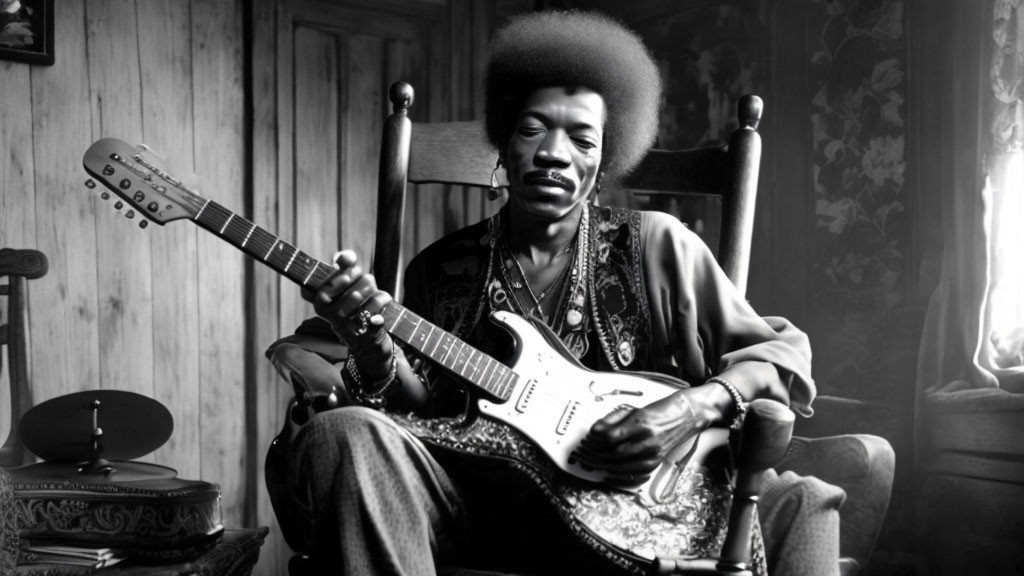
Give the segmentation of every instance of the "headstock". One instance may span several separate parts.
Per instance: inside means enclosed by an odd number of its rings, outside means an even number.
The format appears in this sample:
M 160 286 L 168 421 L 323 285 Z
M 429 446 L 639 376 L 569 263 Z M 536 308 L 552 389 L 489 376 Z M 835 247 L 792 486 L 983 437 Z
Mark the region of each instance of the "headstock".
M 161 225 L 176 220 L 195 217 L 202 209 L 207 200 L 187 188 L 182 182 L 161 168 L 162 162 L 153 152 L 144 146 L 134 147 L 118 139 L 104 138 L 93 143 L 83 156 L 83 165 L 88 173 L 120 198 L 114 206 L 119 210 L 126 204 L 130 207 L 124 216 L 132 219 L 136 212 L 147 220 L 140 222 L 140 227 L 144 227 L 149 220 Z M 108 197 L 109 192 L 103 192 L 104 200 Z

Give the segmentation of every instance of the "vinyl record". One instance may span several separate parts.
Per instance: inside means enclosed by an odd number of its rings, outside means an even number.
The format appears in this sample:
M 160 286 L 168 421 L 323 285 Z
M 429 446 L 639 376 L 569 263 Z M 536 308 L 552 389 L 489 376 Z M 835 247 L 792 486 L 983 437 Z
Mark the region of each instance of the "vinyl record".
M 177 472 L 171 468 L 149 463 L 125 461 L 103 461 L 110 466 L 110 473 L 90 470 L 81 471 L 79 465 L 67 462 L 47 461 L 15 469 L 9 470 L 10 477 L 17 483 L 31 484 L 36 483 L 67 483 L 71 485 L 123 484 L 142 482 L 152 482 L 176 478 Z
M 48 400 L 32 408 L 23 416 L 20 427 L 21 438 L 28 449 L 43 460 L 55 462 L 77 463 L 90 460 L 97 456 L 107 460 L 129 460 L 141 457 L 157 449 L 169 439 L 173 429 L 173 419 L 169 411 L 158 401 L 137 393 L 115 390 L 94 390 L 69 394 Z M 94 414 L 102 435 L 98 438 L 103 451 L 94 455 L 92 441 Z

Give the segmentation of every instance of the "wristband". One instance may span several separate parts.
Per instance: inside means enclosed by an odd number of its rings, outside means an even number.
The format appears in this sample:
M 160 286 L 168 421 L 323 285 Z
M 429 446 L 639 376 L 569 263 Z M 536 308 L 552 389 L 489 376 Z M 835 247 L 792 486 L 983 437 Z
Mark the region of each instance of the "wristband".
M 713 376 L 706 381 L 706 383 L 715 383 L 721 385 L 727 390 L 733 401 L 736 408 L 736 414 L 730 426 L 731 429 L 736 430 L 741 429 L 747 410 L 747 404 L 733 384 L 723 378 L 717 376 Z
M 364 384 L 353 354 L 346 359 L 344 371 L 349 377 L 354 398 L 363 405 L 378 410 L 384 407 L 385 399 L 385 394 L 390 387 L 397 379 L 397 346 L 392 338 L 392 354 L 389 372 L 385 377 L 368 384 Z

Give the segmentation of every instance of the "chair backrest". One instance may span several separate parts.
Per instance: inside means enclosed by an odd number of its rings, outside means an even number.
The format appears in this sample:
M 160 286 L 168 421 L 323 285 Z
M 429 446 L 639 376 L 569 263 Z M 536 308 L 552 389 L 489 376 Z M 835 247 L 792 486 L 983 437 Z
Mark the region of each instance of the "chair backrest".
M 401 252 L 407 184 L 437 183 L 486 188 L 490 186 L 496 153 L 485 137 L 482 122 L 412 123 L 407 114 L 414 101 L 414 89 L 404 81 L 391 85 L 389 96 L 394 111 L 385 121 L 380 164 L 376 245 L 373 268 L 379 286 L 395 295 L 399 294 L 402 262 Z M 652 150 L 625 181 L 626 187 L 647 198 L 662 199 L 672 196 L 705 195 L 721 198 L 721 227 L 719 231 L 718 260 L 724 271 L 741 292 L 745 293 L 750 255 L 761 145 L 756 129 L 762 113 L 762 100 L 749 94 L 738 101 L 739 128 L 734 131 L 727 145 L 680 150 Z
M 377 232 L 373 269 L 379 286 L 397 296 L 401 281 L 402 251 L 407 184 L 435 183 L 490 188 L 496 153 L 485 137 L 482 122 L 421 123 L 413 125 L 407 114 L 415 96 L 411 86 L 399 81 L 391 86 L 389 97 L 394 111 L 385 121 L 380 164 Z M 652 150 L 624 183 L 627 188 L 649 198 L 661 198 L 667 195 L 708 195 L 721 198 L 721 227 L 719 231 L 718 260 L 729 278 L 744 294 L 747 280 L 760 156 L 760 139 L 756 131 L 763 105 L 757 96 L 743 96 L 738 103 L 738 126 L 727 145 L 678 151 Z M 706 574 L 743 573 L 750 560 L 751 524 L 763 471 L 781 458 L 790 442 L 794 414 L 783 404 L 765 399 L 751 402 L 740 450 L 734 498 L 726 543 L 716 564 L 694 566 L 685 562 L 678 567 L 683 571 Z
M 21 250 L 5 248 L 0 250 L 0 279 L 7 277 L 7 284 L 0 284 L 0 296 L 7 296 L 7 323 L 0 327 L 0 349 L 6 349 L 6 354 L 0 353 L 0 371 L 4 370 L 4 355 L 7 359 L 11 411 L 9 435 L 0 450 L 0 467 L 14 467 L 31 462 L 31 457 L 25 449 L 18 432 L 21 418 L 32 405 L 31 391 L 28 372 L 28 334 L 26 280 L 42 277 L 48 271 L 48 262 L 44 254 L 38 251 L 26 249 Z

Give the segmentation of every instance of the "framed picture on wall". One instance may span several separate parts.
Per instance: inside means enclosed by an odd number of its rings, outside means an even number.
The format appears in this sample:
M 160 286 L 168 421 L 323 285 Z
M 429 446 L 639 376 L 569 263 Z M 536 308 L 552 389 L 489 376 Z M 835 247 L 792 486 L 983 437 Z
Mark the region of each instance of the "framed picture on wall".
M 54 0 L 0 0 L 0 59 L 18 61 L 51 66 L 54 62 Z

